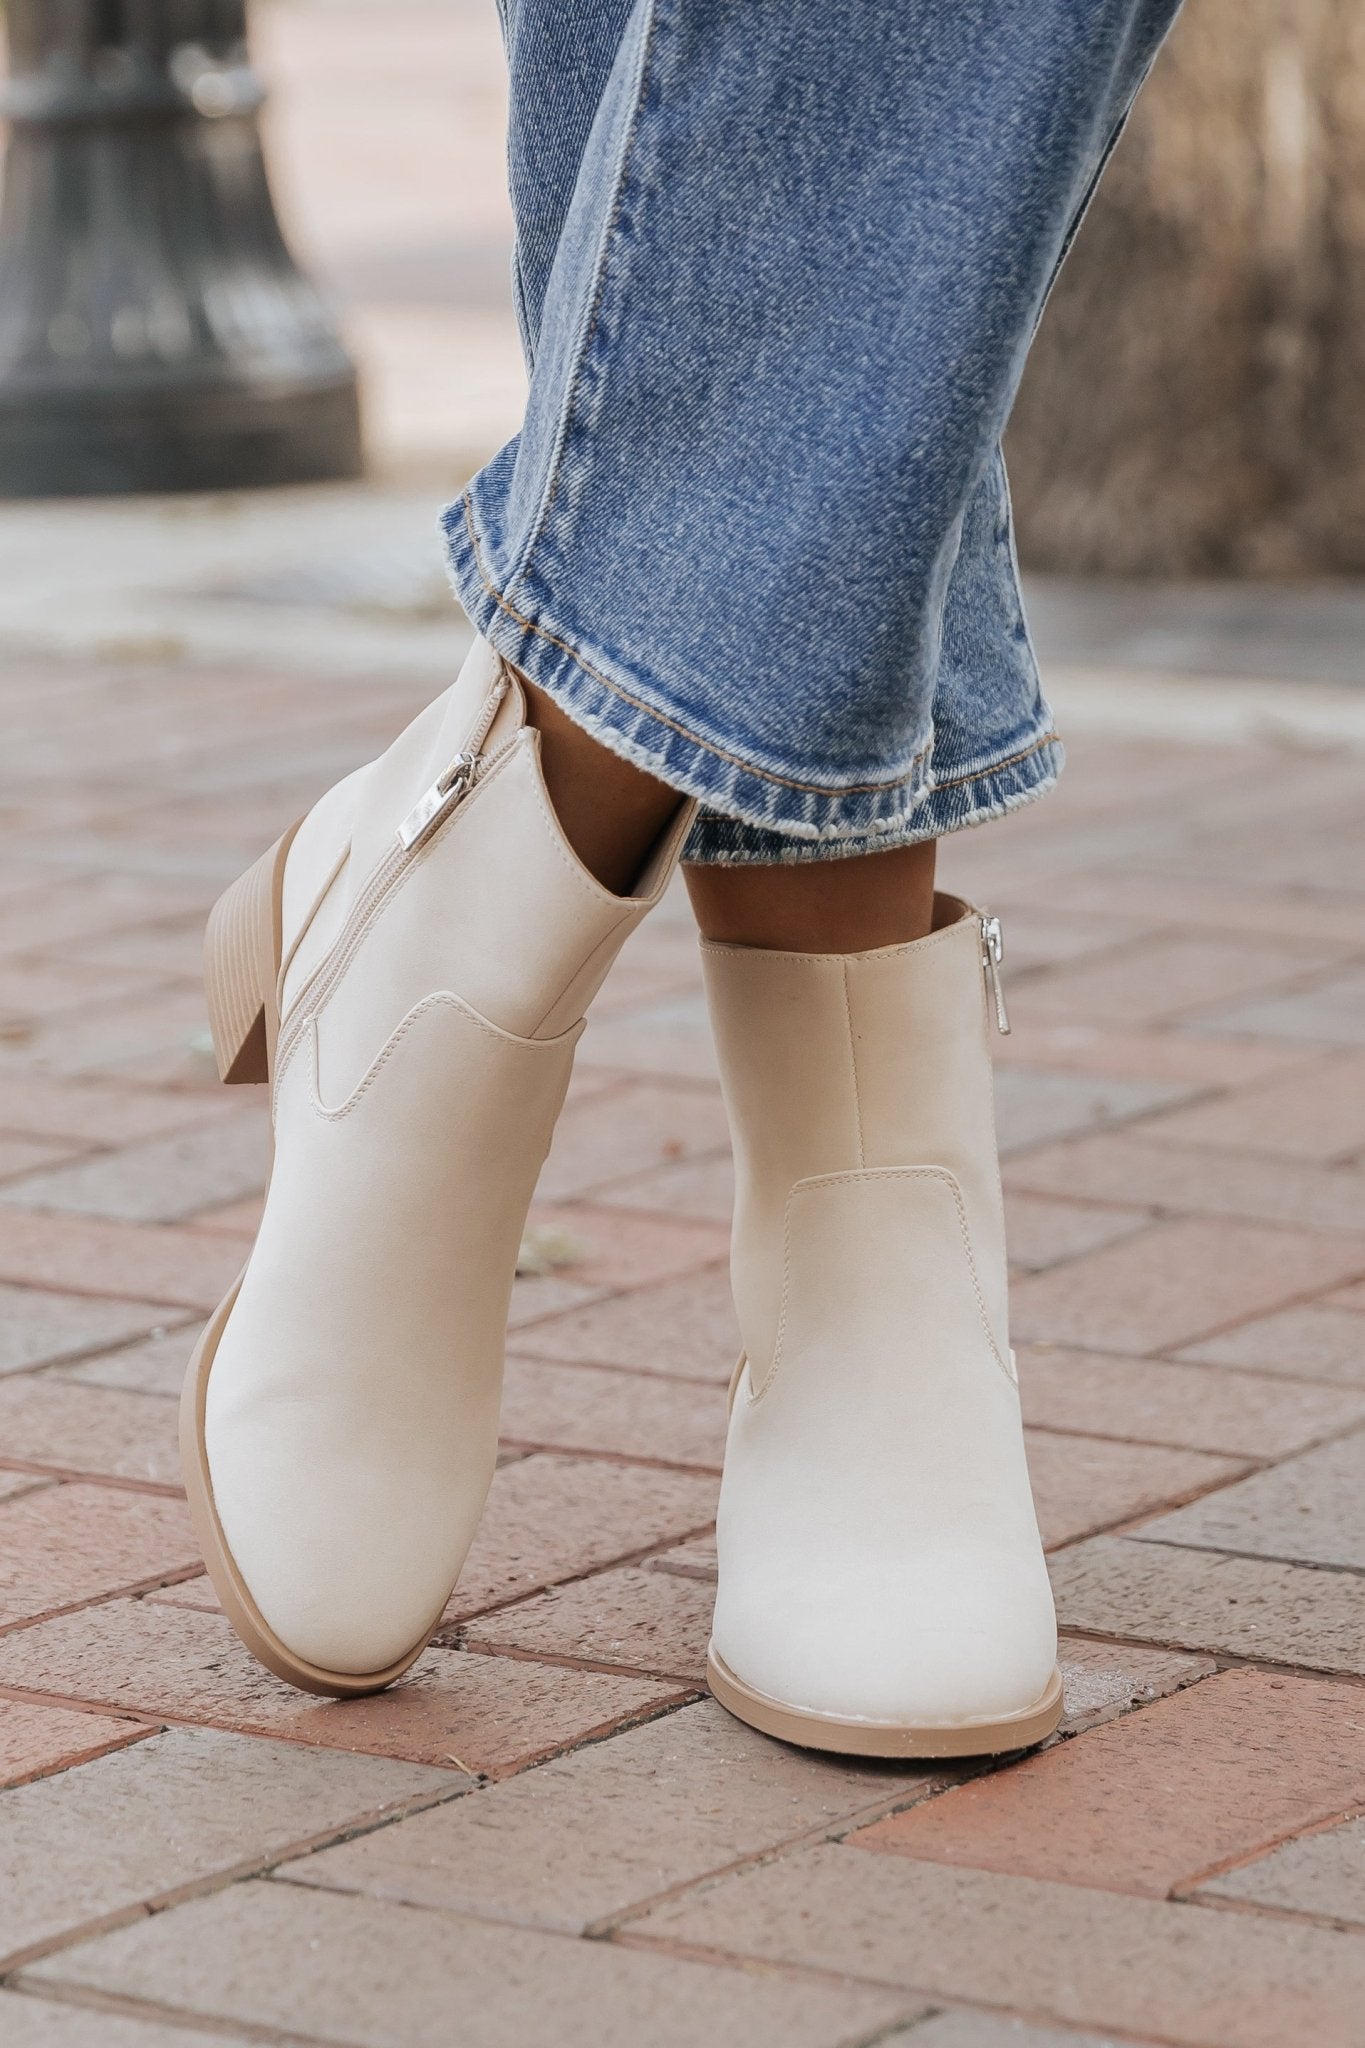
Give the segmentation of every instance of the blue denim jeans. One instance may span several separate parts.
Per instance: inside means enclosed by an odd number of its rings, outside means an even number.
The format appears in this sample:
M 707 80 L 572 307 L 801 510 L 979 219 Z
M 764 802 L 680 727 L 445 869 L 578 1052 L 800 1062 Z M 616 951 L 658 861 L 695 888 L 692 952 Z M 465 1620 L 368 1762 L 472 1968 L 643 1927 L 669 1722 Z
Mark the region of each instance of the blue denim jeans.
M 456 590 L 476 627 L 585 729 L 702 804 L 686 858 L 725 862 L 831 858 L 933 837 L 1011 809 L 1052 785 L 1063 761 L 1022 613 L 1000 437 L 1044 300 L 1101 167 L 1179 0 L 503 0 L 512 89 L 509 160 L 517 228 L 516 289 L 531 380 L 523 431 L 482 470 L 443 518 Z

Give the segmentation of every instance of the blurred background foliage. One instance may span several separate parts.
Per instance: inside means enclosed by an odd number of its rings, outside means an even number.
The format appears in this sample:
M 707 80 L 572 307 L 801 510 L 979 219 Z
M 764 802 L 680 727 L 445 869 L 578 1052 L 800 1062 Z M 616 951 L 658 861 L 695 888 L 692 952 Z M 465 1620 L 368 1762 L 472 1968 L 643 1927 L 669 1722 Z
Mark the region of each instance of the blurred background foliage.
M 1075 573 L 1292 577 L 1365 571 L 1365 0 L 1189 0 L 1130 120 L 1048 307 L 1026 373 L 1006 445 L 1026 565 Z

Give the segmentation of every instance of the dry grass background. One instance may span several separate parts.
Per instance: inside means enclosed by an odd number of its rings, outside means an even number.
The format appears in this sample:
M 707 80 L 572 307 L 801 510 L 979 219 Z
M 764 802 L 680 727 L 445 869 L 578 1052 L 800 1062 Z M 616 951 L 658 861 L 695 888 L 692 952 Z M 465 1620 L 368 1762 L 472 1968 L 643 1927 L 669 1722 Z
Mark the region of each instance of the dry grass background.
M 1026 375 L 1007 444 L 1025 558 L 1034 567 L 1117 573 L 1272 575 L 1333 574 L 1365 571 L 1365 10 L 1360 0 L 1190 0 L 1139 101 L 1048 308 Z

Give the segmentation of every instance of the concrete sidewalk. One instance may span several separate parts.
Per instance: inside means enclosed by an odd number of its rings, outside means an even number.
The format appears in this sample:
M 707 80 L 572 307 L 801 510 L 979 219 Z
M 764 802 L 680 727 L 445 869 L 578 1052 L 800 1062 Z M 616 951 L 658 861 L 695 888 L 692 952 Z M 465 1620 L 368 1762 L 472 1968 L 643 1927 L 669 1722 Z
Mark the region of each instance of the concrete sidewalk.
M 329 781 L 380 746 L 429 693 L 429 681 L 46 657 L 6 663 L 0 931 L 0 1767 L 9 1783 L 0 1830 L 0 2040 L 158 2048 L 200 2036 L 358 2044 L 865 2043 L 991 2048 L 1107 2036 L 1232 2048 L 1356 2048 L 1365 1976 L 1365 1606 L 1365 762 L 1346 753 L 1082 738 L 1057 796 L 945 851 L 945 879 L 1004 913 L 1014 1036 L 997 1043 L 1019 1343 L 1034 1475 L 1065 1628 L 1068 1738 L 997 1771 L 849 1768 L 765 1743 L 700 1695 L 713 1567 L 708 1539 L 734 1336 L 726 1293 L 727 1146 L 684 903 L 673 900 L 630 947 L 594 1014 L 540 1199 L 513 1320 L 504 1460 L 482 1532 L 435 1648 L 383 1699 L 331 1706 L 293 1694 L 251 1665 L 201 1578 L 177 1486 L 173 1397 L 198 1324 L 240 1265 L 255 1221 L 266 1144 L 263 1105 L 213 1083 L 196 965 L 202 914 L 216 890 Z

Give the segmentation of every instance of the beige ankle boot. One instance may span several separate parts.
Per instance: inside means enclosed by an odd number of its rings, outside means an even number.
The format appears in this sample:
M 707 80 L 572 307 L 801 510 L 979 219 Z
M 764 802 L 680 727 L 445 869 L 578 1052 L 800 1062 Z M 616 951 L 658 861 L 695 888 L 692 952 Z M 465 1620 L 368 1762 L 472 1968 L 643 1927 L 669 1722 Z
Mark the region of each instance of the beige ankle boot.
M 585 1009 L 625 938 L 666 887 L 691 814 L 682 809 L 630 900 L 608 894 L 576 860 L 550 807 L 521 690 L 485 644 L 477 643 L 457 682 L 377 760 L 336 787 L 220 901 L 210 920 L 205 953 L 212 1025 L 224 1079 L 272 1079 L 276 1155 L 260 1234 L 243 1275 L 208 1327 L 193 1360 L 182 1406 L 182 1445 L 191 1510 L 217 1594 L 243 1640 L 274 1672 L 309 1691 L 352 1695 L 388 1684 L 413 1661 L 434 1631 L 470 1545 L 494 1467 L 505 1319 L 525 1215 L 566 1088 Z
M 702 949 L 736 1158 L 733 1282 L 745 1353 L 736 1376 L 718 1523 L 719 1581 L 709 1672 L 713 1692 L 739 1718 L 789 1742 L 859 1754 L 931 1757 L 996 1752 L 1035 1743 L 1055 1727 L 1061 1712 L 1054 1613 L 1029 1485 L 1007 1321 L 1005 1254 L 988 1045 L 988 994 L 998 1004 L 998 927 L 953 898 L 937 898 L 937 929 L 922 941 L 859 955 L 802 955 L 716 945 Z

